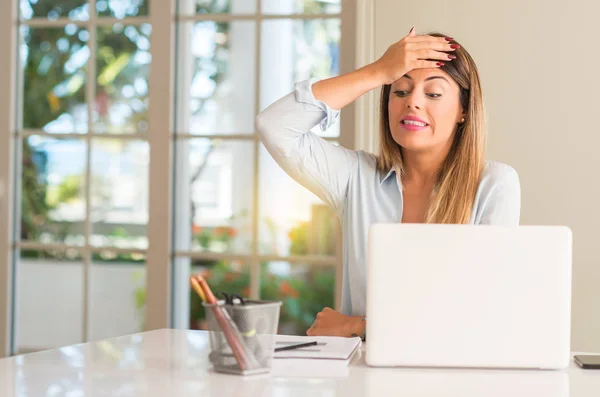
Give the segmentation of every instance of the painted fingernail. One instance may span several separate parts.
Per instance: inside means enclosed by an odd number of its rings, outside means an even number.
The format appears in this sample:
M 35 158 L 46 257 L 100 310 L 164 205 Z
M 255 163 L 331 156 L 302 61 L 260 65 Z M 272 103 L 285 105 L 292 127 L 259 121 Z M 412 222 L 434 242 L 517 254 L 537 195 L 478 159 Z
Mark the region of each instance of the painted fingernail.
M 454 44 L 450 45 L 450 48 L 455 49 L 461 48 L 460 47 L 460 45 Z
M 414 25 L 413 27 L 411 27 L 410 31 L 409 29 L 409 34 L 413 32 L 414 28 Z
M 445 37 L 446 41 L 451 41 L 455 39 L 452 37 Z
M 448 58 L 452 60 L 452 59 L 456 59 L 456 56 L 450 54 L 449 53 Z
M 436 65 L 442 67 L 440 66 L 444 66 L 444 63 L 441 62 L 437 62 Z

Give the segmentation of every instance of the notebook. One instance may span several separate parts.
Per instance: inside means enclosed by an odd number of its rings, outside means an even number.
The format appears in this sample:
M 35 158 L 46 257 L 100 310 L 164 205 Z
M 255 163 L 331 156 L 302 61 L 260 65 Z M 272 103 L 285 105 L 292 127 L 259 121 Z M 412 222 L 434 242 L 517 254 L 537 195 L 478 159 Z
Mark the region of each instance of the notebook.
M 310 377 L 346 377 L 349 373 L 348 365 L 355 357 L 360 348 L 362 342 L 359 337 L 349 338 L 343 337 L 321 336 L 314 337 L 306 336 L 276 335 L 274 348 L 290 345 L 315 341 L 317 345 L 298 349 L 275 352 L 273 357 L 272 368 L 272 374 L 279 376 Z

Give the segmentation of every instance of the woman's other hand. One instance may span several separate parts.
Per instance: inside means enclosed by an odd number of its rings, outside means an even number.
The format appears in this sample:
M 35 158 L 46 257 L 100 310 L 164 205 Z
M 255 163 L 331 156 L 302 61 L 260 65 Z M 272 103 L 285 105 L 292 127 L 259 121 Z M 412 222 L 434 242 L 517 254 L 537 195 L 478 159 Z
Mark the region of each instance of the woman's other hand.
M 347 316 L 326 306 L 322 311 L 318 313 L 312 326 L 307 331 L 307 335 L 312 336 L 333 336 L 350 337 L 354 335 L 361 336 L 364 330 L 365 323 L 360 316 Z

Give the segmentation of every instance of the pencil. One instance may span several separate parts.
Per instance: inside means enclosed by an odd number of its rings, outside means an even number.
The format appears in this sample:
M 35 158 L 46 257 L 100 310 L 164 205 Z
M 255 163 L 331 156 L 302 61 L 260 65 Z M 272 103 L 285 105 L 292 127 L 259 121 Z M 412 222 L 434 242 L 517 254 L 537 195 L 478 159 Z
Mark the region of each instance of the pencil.
M 195 277 L 196 276 L 191 276 L 190 278 L 190 282 L 194 290 L 200 297 L 203 302 L 207 302 L 207 299 L 205 294 L 199 283 Z
M 210 304 L 217 304 L 217 300 L 213 293 L 212 292 L 206 281 L 202 276 L 196 274 L 195 278 L 205 295 L 206 302 Z

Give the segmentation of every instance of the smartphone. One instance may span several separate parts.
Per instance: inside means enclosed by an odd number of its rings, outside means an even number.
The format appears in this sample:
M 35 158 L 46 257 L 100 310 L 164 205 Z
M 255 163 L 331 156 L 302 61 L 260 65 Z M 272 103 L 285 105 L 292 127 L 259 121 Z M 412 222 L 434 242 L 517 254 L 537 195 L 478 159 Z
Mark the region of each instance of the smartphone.
M 586 369 L 600 369 L 600 354 L 598 355 L 575 355 L 574 358 L 575 363 L 580 367 Z

